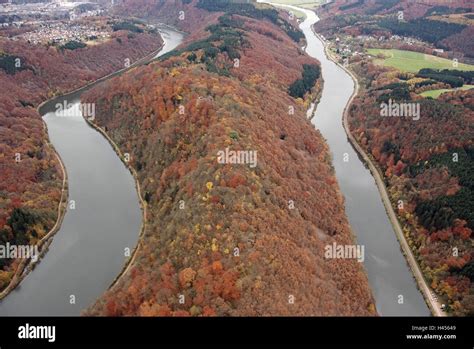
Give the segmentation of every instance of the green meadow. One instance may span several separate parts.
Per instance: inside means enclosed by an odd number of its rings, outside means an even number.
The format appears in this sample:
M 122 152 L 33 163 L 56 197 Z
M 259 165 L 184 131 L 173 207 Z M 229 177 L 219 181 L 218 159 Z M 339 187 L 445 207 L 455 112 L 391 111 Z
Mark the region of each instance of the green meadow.
M 453 67 L 453 61 L 448 59 L 442 58 L 435 56 L 416 52 L 393 49 L 367 49 L 368 53 L 373 56 L 381 54 L 386 57 L 383 59 L 376 59 L 375 62 L 383 65 L 393 67 L 402 71 L 417 73 L 421 68 L 444 69 L 453 69 L 470 71 L 474 71 L 474 65 L 470 65 L 461 63 L 458 63 L 457 67 Z
M 458 90 L 468 90 L 474 88 L 474 85 L 465 85 L 460 88 L 456 89 L 441 89 L 426 91 L 420 94 L 421 96 L 426 97 L 430 97 L 434 99 L 438 98 L 442 93 Z
M 318 6 L 321 2 L 325 3 L 321 0 L 312 0 L 314 1 L 308 0 L 267 0 L 275 4 L 286 4 L 309 9 L 313 9 Z M 300 19 L 304 19 L 305 17 L 304 13 L 300 11 L 292 10 L 292 11 L 296 17 Z

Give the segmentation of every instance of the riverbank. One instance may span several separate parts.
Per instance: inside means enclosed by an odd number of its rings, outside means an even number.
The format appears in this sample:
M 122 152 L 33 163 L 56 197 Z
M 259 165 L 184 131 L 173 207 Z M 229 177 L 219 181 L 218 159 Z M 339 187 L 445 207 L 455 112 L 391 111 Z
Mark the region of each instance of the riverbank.
M 63 162 L 60 156 L 50 141 L 49 135 L 46 140 L 48 145 L 55 155 L 60 165 L 63 176 L 61 195 L 60 201 L 58 205 L 58 214 L 57 219 L 54 225 L 51 229 L 37 244 L 39 251 L 39 257 L 34 261 L 30 259 L 23 259 L 18 266 L 10 282 L 5 289 L 0 292 L 0 301 L 8 296 L 34 268 L 41 260 L 47 251 L 55 234 L 59 231 L 67 210 L 68 188 L 68 182 L 67 173 Z M 128 67 L 123 68 L 106 75 L 88 83 L 71 91 L 65 92 L 60 95 L 56 95 L 40 103 L 36 109 L 38 114 L 42 116 L 41 109 L 47 104 L 59 98 L 83 92 L 97 84 L 147 62 L 151 60 L 163 49 L 165 42 L 163 41 L 160 47 L 136 61 Z M 46 123 L 43 118 L 43 126 L 48 136 L 48 132 Z M 138 185 L 137 189 L 142 203 L 141 193 Z M 137 185 L 136 175 L 131 171 Z M 110 142 L 111 140 L 102 132 L 101 132 Z M 91 125 L 87 119 L 85 120 Z
M 164 46 L 164 41 L 159 48 L 153 51 L 135 62 L 129 66 L 115 71 L 111 73 L 97 79 L 73 90 L 56 95 L 40 104 L 37 109 L 41 116 L 41 108 L 45 105 L 53 101 L 58 98 L 64 98 L 71 95 L 81 93 L 89 89 L 97 84 L 105 81 L 113 77 L 123 73 L 140 65 L 146 63 L 151 60 L 161 51 Z
M 142 210 L 142 223 L 139 232 L 138 241 L 122 269 L 106 290 L 112 290 L 118 283 L 125 274 L 127 274 L 136 259 L 137 253 L 141 247 L 143 242 L 143 238 L 147 227 L 147 203 L 143 198 L 140 184 L 137 172 L 126 159 L 119 147 L 107 133 L 105 130 L 97 125 L 91 120 L 84 118 L 89 125 L 104 136 L 112 147 L 123 163 L 131 173 L 135 183 L 135 187 L 139 197 L 141 212 Z M 161 24 L 163 27 L 171 29 L 173 31 L 183 35 L 184 36 L 189 34 L 179 30 L 171 26 L 165 24 Z M 153 57 L 151 57 L 150 61 L 158 57 L 162 51 L 166 49 L 165 47 L 166 41 L 163 46 L 158 50 L 154 52 Z M 176 47 L 171 47 L 168 52 L 173 49 Z M 167 52 L 163 52 L 164 55 Z
M 28 259 L 23 259 L 18 266 L 12 279 L 8 285 L 0 294 L 0 301 L 14 290 L 35 266 L 35 265 L 39 263 L 46 252 L 54 236 L 60 228 L 66 212 L 68 195 L 68 184 L 67 173 L 63 162 L 60 156 L 56 151 L 50 141 L 48 136 L 48 145 L 53 153 L 54 153 L 60 165 L 63 178 L 62 182 L 61 197 L 58 206 L 58 214 L 57 219 L 54 225 L 50 230 L 37 244 L 39 255 L 36 260 Z M 43 119 L 43 126 L 47 134 L 47 126 Z M 37 109 L 38 111 L 41 104 Z
M 143 236 L 145 232 L 147 220 L 147 203 L 143 198 L 141 192 L 141 188 L 136 170 L 126 160 L 125 154 L 123 154 L 119 147 L 106 132 L 104 129 L 95 124 L 90 120 L 84 117 L 85 121 L 105 138 L 113 148 L 116 153 L 127 168 L 130 172 L 134 179 L 136 191 L 137 191 L 139 199 L 141 211 L 142 211 L 142 223 L 139 231 L 138 242 L 134 248 L 130 256 L 120 272 L 112 282 L 107 290 L 112 289 L 118 282 L 128 271 L 130 267 L 136 258 L 136 254 L 142 244 Z
M 403 253 L 407 261 L 411 271 L 424 298 L 431 312 L 435 316 L 447 316 L 441 309 L 440 303 L 434 298 L 433 294 L 424 277 L 413 253 L 407 242 L 400 223 L 393 208 L 389 198 L 388 191 L 383 180 L 383 176 L 381 170 L 359 144 L 351 133 L 348 121 L 349 109 L 354 99 L 359 94 L 360 86 L 356 76 L 348 69 L 339 63 L 331 53 L 327 44 L 316 31 L 312 28 L 313 33 L 323 44 L 327 58 L 335 63 L 349 75 L 353 81 L 355 86 L 354 91 L 349 100 L 344 110 L 342 122 L 348 139 L 355 150 L 370 170 L 377 185 L 383 203 L 399 242 Z

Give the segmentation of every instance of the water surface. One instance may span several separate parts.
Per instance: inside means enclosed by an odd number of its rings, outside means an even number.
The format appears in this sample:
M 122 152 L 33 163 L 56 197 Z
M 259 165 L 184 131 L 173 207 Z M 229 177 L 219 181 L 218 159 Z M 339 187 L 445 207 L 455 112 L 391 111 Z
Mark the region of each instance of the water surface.
M 68 175 L 69 187 L 69 200 L 74 200 L 75 209 L 68 208 L 61 227 L 54 237 L 48 251 L 42 260 L 14 291 L 0 302 L 0 316 L 46 316 L 79 315 L 81 311 L 94 302 L 109 286 L 122 269 L 126 261 L 124 253 L 126 248 L 133 249 L 137 242 L 142 216 L 133 177 L 105 138 L 86 123 L 79 110 L 80 97 L 84 90 L 55 99 L 40 109 L 47 126 L 50 140 L 63 160 Z M 171 50 L 180 44 L 183 38 L 182 34 L 169 28 L 159 27 L 165 43 L 158 56 Z M 56 113 L 56 104 L 65 102 L 71 106 L 63 115 Z
M 364 264 L 379 314 L 387 316 L 427 316 L 431 314 L 425 302 L 402 252 L 394 230 L 388 217 L 373 176 L 360 159 L 347 138 L 342 122 L 343 111 L 355 88 L 352 78 L 341 68 L 325 56 L 323 44 L 311 30 L 311 26 L 319 20 L 316 14 L 312 11 L 300 8 L 293 8 L 306 13 L 306 20 L 299 25 L 306 37 L 308 44 L 306 50 L 308 54 L 321 62 L 322 74 L 324 81 L 324 86 L 321 99 L 317 106 L 315 115 L 312 121 L 322 134 L 330 148 L 338 182 L 345 199 L 345 209 L 352 229 L 357 239 L 357 243 L 365 246 L 365 259 Z M 399 304 L 400 296 L 403 296 L 403 303 Z M 344 161 L 344 156 L 348 156 L 348 162 Z

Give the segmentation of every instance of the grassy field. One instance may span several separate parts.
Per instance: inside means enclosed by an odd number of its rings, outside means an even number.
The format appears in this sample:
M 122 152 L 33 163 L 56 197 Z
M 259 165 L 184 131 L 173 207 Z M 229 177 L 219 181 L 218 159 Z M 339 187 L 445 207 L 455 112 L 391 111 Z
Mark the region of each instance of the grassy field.
M 273 3 L 287 4 L 296 6 L 304 8 L 314 8 L 324 1 L 322 0 L 273 0 L 268 0 Z
M 279 8 L 283 9 L 287 11 L 291 11 L 294 15 L 297 18 L 303 21 L 306 17 L 306 16 L 303 12 L 291 9 L 292 10 L 282 7 L 284 6 L 278 6 L 278 4 L 273 5 L 277 8 Z
M 428 19 L 431 19 L 440 21 L 444 21 L 450 23 L 456 23 L 466 25 L 474 25 L 474 19 L 467 17 L 467 14 L 461 13 L 459 14 L 438 15 L 428 17 Z
M 275 4 L 286 4 L 300 7 L 304 8 L 313 9 L 318 6 L 319 6 L 320 3 L 324 2 L 324 0 L 267 0 Z M 292 11 L 297 18 L 304 19 L 305 17 L 304 13 L 299 11 L 292 10 Z
M 474 70 L 474 66 L 461 63 L 455 68 L 452 60 L 442 58 L 434 56 L 416 52 L 392 49 L 367 49 L 368 53 L 373 56 L 377 56 L 378 54 L 382 54 L 387 58 L 383 59 L 376 59 L 375 62 L 387 66 L 393 67 L 402 71 L 413 72 L 418 72 L 421 68 L 444 69 L 453 69 L 473 71 Z
M 434 99 L 438 98 L 440 95 L 446 92 L 458 90 L 456 89 L 437 89 L 439 90 L 434 90 L 426 91 L 420 94 L 421 96 L 426 97 L 430 97 Z M 474 88 L 474 85 L 465 85 L 458 89 L 463 90 L 468 90 Z

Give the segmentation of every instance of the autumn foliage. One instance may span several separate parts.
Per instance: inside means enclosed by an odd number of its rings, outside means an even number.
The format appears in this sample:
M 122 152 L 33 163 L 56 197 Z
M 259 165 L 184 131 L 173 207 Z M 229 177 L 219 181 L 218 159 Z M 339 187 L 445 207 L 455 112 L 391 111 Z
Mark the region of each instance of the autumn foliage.
M 371 35 L 379 37 L 389 38 L 394 35 L 418 38 L 446 51 L 450 51 L 450 58 L 456 57 L 460 59 L 464 57 L 474 58 L 474 45 L 472 39 L 474 32 L 474 26 L 472 20 L 466 20 L 474 10 L 473 2 L 468 0 L 455 0 L 451 1 L 435 0 L 348 0 L 336 0 L 320 7 L 318 13 L 322 20 L 317 24 L 319 32 L 323 32 L 332 27 L 337 26 L 338 33 L 346 33 L 352 35 Z M 398 17 L 401 12 L 403 18 L 400 22 Z M 413 42 L 407 49 L 413 50 Z M 446 52 L 440 54 L 445 56 Z M 459 18 L 466 18 L 460 21 Z
M 162 42 L 159 35 L 147 33 L 135 34 L 132 38 L 124 31 L 115 32 L 110 40 L 99 45 L 73 50 L 61 50 L 56 47 L 30 44 L 26 41 L 10 39 L 4 31 L 0 32 L 0 50 L 2 55 L 20 63 L 18 67 L 9 65 L 10 69 L 0 69 L 0 81 L 2 88 L 0 98 L 0 243 L 14 243 L 20 234 L 26 237 L 23 243 L 35 243 L 45 235 L 53 226 L 57 218 L 57 211 L 62 189 L 62 173 L 57 159 L 48 141 L 48 136 L 42 119 L 35 109 L 41 102 L 54 96 L 74 89 L 103 76 L 122 68 L 126 57 L 132 62 L 159 48 Z M 3 261 L 0 267 L 0 291 L 8 284 L 17 264 Z M 31 217 L 25 231 L 18 231 L 12 224 L 11 218 L 16 209 Z
M 349 123 L 352 134 L 380 168 L 394 208 L 403 227 L 404 232 L 426 278 L 449 314 L 460 315 L 474 315 L 473 233 L 474 225 L 474 103 L 474 90 L 447 92 L 435 99 L 421 97 L 421 92 L 462 86 L 471 83 L 472 72 L 462 72 L 455 68 L 444 70 L 422 69 L 415 73 L 408 73 L 377 65 L 371 57 L 364 54 L 364 49 L 370 47 L 395 48 L 432 54 L 435 47 L 444 48 L 445 52 L 435 53 L 446 58 L 473 56 L 472 44 L 467 37 L 474 27 L 470 21 L 464 21 L 459 24 L 454 20 L 473 10 L 471 2 L 460 0 L 447 3 L 439 1 L 378 1 L 351 2 L 352 6 L 341 0 L 322 7 L 321 14 L 323 20 L 314 26 L 328 38 L 341 37 L 343 42 L 363 54 L 349 54 L 350 68 L 357 76 L 361 89 L 349 110 Z M 396 103 L 413 103 L 421 108 L 419 118 L 382 116 L 382 104 L 390 100 Z M 386 40 L 394 34 L 413 37 L 429 42 L 418 41 L 409 43 L 402 39 Z M 403 24 L 396 24 L 396 14 L 400 9 L 404 15 Z
M 413 92 L 416 88 L 411 79 L 391 69 L 383 68 L 366 61 L 361 61 L 352 67 L 367 85 L 355 100 L 350 110 L 350 127 L 359 142 L 376 161 L 384 174 L 391 198 L 408 235 L 409 242 L 419 258 L 423 270 L 432 287 L 447 300 L 449 311 L 457 315 L 466 315 L 474 312 L 472 275 L 464 272 L 472 262 L 473 255 L 472 242 L 472 231 L 474 227 L 474 208 L 472 178 L 474 162 L 474 133 L 471 126 L 474 122 L 474 112 L 472 106 L 474 91 L 459 91 L 446 94 L 436 100 L 423 98 Z M 420 120 L 402 117 L 380 117 L 380 97 L 384 94 L 393 96 L 394 87 L 408 80 L 409 92 L 400 102 L 420 103 Z
M 288 93 L 289 84 L 301 78 L 304 64 L 320 64 L 304 54 L 300 47 L 277 26 L 266 20 L 256 20 L 242 15 L 233 15 L 248 44 L 239 48 L 240 66 L 228 68 L 229 74 L 210 71 L 205 49 L 182 50 L 177 54 L 132 71 L 98 86 L 83 96 L 85 102 L 96 102 L 98 109 L 95 122 L 106 130 L 124 152 L 129 152 L 147 202 L 147 224 L 141 246 L 129 271 L 87 311 L 87 315 L 197 316 L 250 315 L 369 315 L 374 313 L 373 301 L 362 266 L 354 260 L 324 259 L 324 245 L 333 243 L 350 244 L 353 238 L 344 211 L 343 200 L 336 182 L 325 142 L 304 115 L 307 101 L 293 99 Z M 247 164 L 217 163 L 217 152 L 227 148 L 258 152 L 258 165 L 253 169 Z M 211 57 L 220 67 L 232 61 L 225 51 Z M 203 29 L 195 40 L 202 40 L 210 35 Z M 206 24 L 219 23 L 213 12 Z M 314 88 L 320 89 L 319 79 Z

